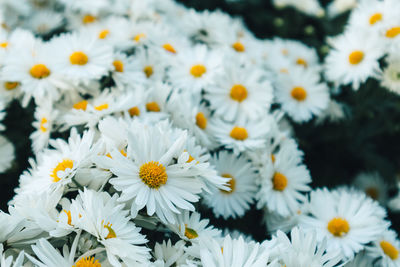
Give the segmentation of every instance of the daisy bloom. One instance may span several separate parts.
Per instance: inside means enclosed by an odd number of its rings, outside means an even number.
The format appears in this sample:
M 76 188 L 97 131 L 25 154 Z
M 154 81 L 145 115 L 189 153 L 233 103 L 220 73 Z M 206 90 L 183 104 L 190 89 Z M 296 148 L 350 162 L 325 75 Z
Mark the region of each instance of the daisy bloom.
M 364 194 L 346 189 L 329 191 L 325 188 L 316 190 L 311 192 L 308 213 L 304 213 L 300 216 L 299 227 L 306 231 L 315 230 L 317 234 L 317 240 L 320 244 L 326 237 L 327 241 L 327 252 L 339 251 L 343 258 L 348 259 L 353 258 L 355 254 L 363 249 L 367 243 L 374 241 L 384 232 L 389 223 L 383 219 L 386 214 L 385 210 L 378 205 Z
M 374 258 L 378 258 L 378 261 L 381 266 L 395 267 L 400 265 L 400 242 L 395 231 L 391 230 L 387 230 L 373 242 L 372 246 L 367 248 L 367 251 L 370 256 Z
M 29 136 L 32 141 L 32 147 L 34 152 L 37 153 L 44 148 L 48 146 L 49 138 L 50 138 L 50 134 L 53 130 L 53 125 L 58 115 L 58 111 L 54 110 L 51 103 L 46 102 L 37 106 L 34 114 L 35 120 L 32 124 L 35 129 L 35 131 Z
M 193 258 L 185 252 L 185 241 L 181 240 L 173 244 L 169 238 L 167 242 L 165 240 L 161 243 L 156 243 L 154 249 L 153 254 L 156 261 L 156 266 L 158 266 L 157 263 L 161 263 L 161 266 L 166 267 L 175 266 L 180 266 L 186 263 L 187 260 Z
M 386 204 L 388 197 L 388 187 L 387 185 L 381 176 L 377 172 L 373 173 L 368 173 L 364 172 L 357 175 L 354 180 L 353 183 L 354 186 L 364 192 L 368 196 L 377 201 L 382 205 L 384 206 Z
M 189 166 L 187 153 L 184 154 L 185 158 L 180 157 L 184 152 L 184 146 L 187 136 L 186 132 L 182 131 L 178 137 L 173 140 L 170 132 L 163 130 L 161 125 L 150 126 L 134 121 L 128 134 L 127 155 L 126 157 L 116 150 L 110 152 L 114 166 L 109 169 L 116 177 L 109 180 L 116 190 L 122 192 L 119 201 L 124 202 L 128 201 L 132 202 L 131 207 L 131 211 L 134 216 L 138 211 L 146 207 L 148 216 L 155 214 L 164 222 L 175 223 L 173 213 L 180 214 L 180 209 L 187 210 L 194 210 L 194 206 L 190 203 L 199 201 L 199 196 L 204 186 L 203 182 L 194 177 L 191 171 L 187 167 Z M 105 161 L 98 160 L 98 164 L 101 168 L 101 164 L 109 165 Z
M 176 222 L 175 224 L 169 224 L 168 227 L 170 229 L 175 233 L 179 235 L 180 238 L 186 241 L 195 242 L 199 242 L 200 238 L 207 237 L 215 238 L 220 237 L 221 231 L 217 229 L 213 228 L 213 226 L 209 226 L 209 219 L 200 219 L 200 214 L 196 212 L 190 214 L 189 211 L 185 211 L 181 214 L 177 215 Z
M 215 189 L 211 190 L 211 194 L 204 195 L 204 200 L 208 207 L 212 208 L 216 218 L 221 216 L 225 219 L 232 217 L 234 218 L 243 216 L 247 210 L 249 210 L 251 205 L 254 201 L 253 197 L 257 189 L 255 182 L 257 175 L 249 160 L 243 155 L 237 156 L 226 151 L 221 151 L 210 159 L 211 163 L 215 166 L 217 171 L 220 176 L 231 179 L 227 183 L 229 188 L 228 190 L 222 189 Z
M 379 70 L 379 65 L 378 61 L 383 55 L 382 44 L 379 40 L 376 35 L 354 31 L 348 31 L 341 35 L 330 40 L 329 42 L 332 48 L 325 61 L 325 72 L 327 79 L 335 83 L 336 86 L 343 85 L 347 85 L 351 83 L 354 90 L 358 90 L 361 83 L 363 83 L 370 77 L 377 77 Z
M 206 99 L 210 102 L 211 108 L 215 110 L 216 114 L 228 121 L 232 121 L 236 119 L 240 116 L 254 120 L 262 116 L 268 112 L 273 97 L 271 84 L 266 79 L 264 73 L 254 68 L 242 68 L 238 67 L 236 62 L 228 62 L 225 65 L 223 75 L 215 76 L 215 85 L 213 85 L 206 87 Z
M 137 266 L 147 262 L 150 256 L 149 249 L 142 245 L 148 242 L 144 236 L 140 234 L 140 228 L 137 228 L 134 223 L 130 221 L 129 211 L 124 209 L 124 205 L 117 202 L 118 195 L 116 193 L 111 197 L 107 192 L 98 192 L 86 189 L 80 192 L 78 198 L 71 203 L 71 214 L 75 214 L 75 218 L 72 218 L 72 223 L 96 237 L 99 242 L 104 246 L 107 253 L 107 260 L 114 266 L 122 266 L 119 259 L 129 266 Z
M 295 122 L 304 122 L 310 120 L 315 115 L 319 115 L 328 106 L 329 98 L 329 90 L 326 84 L 320 82 L 320 78 L 319 74 L 312 70 L 295 68 L 290 70 L 289 74 L 280 74 L 276 90 L 276 97 L 278 101 L 282 106 L 282 108 Z

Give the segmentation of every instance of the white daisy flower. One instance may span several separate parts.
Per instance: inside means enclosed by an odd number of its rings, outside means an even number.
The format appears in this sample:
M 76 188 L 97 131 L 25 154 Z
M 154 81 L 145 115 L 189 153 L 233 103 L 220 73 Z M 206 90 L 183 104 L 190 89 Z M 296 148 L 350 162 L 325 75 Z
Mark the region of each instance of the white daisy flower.
M 25 21 L 25 27 L 29 29 L 30 29 L 37 34 L 43 35 L 48 34 L 54 30 L 55 30 L 63 25 L 64 21 L 64 17 L 59 13 L 52 11 L 48 9 L 46 9 L 35 12 L 32 17 Z
M 114 59 L 113 63 L 114 69 L 112 73 L 112 78 L 116 84 L 117 88 L 122 89 L 132 84 L 144 84 L 146 80 L 146 75 L 143 71 L 141 67 L 140 63 L 131 56 L 129 57 L 121 53 L 117 53 L 114 55 Z
M 364 172 L 358 174 L 353 181 L 353 185 L 357 188 L 364 192 L 368 196 L 377 201 L 384 207 L 388 199 L 388 186 L 382 178 L 377 172 L 373 173 L 368 173 Z
M 263 72 L 255 68 L 242 68 L 238 67 L 236 62 L 232 61 L 228 61 L 225 65 L 223 75 L 215 76 L 215 86 L 211 85 L 206 87 L 206 94 L 205 98 L 209 101 L 212 109 L 214 109 L 217 115 L 222 117 L 228 121 L 233 121 L 241 116 L 254 120 L 268 113 L 270 105 L 272 101 L 272 89 L 271 85 L 265 76 Z
M 367 251 L 370 256 L 374 258 L 378 258 L 378 261 L 381 266 L 396 267 L 400 265 L 400 241 L 398 240 L 396 232 L 392 230 L 387 230 L 373 242 L 372 246 L 367 248 Z
M 0 81 L 0 97 L 6 100 L 7 101 L 18 98 L 21 96 L 21 86 L 20 82 L 8 81 Z
M 219 143 L 229 149 L 232 149 L 235 154 L 249 150 L 259 149 L 266 146 L 266 137 L 270 130 L 270 126 L 272 119 L 267 113 L 266 116 L 256 121 L 246 120 L 242 119 L 232 123 L 228 123 L 216 118 L 211 121 L 209 126 L 208 126 Z
M 150 85 L 156 81 L 160 81 L 164 78 L 166 65 L 161 56 L 159 50 L 152 50 L 141 48 L 134 54 L 134 58 L 139 62 L 140 68 L 146 76 L 146 82 Z
M 311 190 L 310 186 L 308 185 L 311 181 L 310 173 L 309 172 L 305 165 L 300 164 L 299 157 L 293 157 L 294 159 L 290 160 L 291 155 L 290 154 L 291 149 L 287 150 L 283 149 L 274 157 L 274 161 L 272 164 L 272 158 L 269 164 L 265 164 L 260 170 L 261 180 L 260 179 L 261 188 L 257 195 L 258 202 L 257 207 L 260 208 L 265 205 L 269 210 L 277 213 L 282 216 L 286 217 L 292 215 L 300 210 L 300 205 L 306 201 L 305 193 Z
M 384 87 L 397 94 L 400 94 L 400 58 L 397 56 L 393 56 L 393 54 L 390 54 L 388 58 L 386 60 L 387 64 L 388 64 L 386 68 L 385 68 L 380 76 L 381 85 Z
M 35 131 L 29 136 L 32 141 L 32 146 L 34 153 L 38 154 L 37 153 L 48 146 L 50 135 L 53 130 L 53 125 L 58 115 L 58 110 L 53 110 L 52 103 L 48 102 L 44 102 L 46 103 L 41 103 L 36 107 L 34 116 L 36 120 L 32 124 L 35 129 Z
M 363 249 L 367 243 L 374 241 L 383 233 L 388 226 L 388 222 L 383 219 L 386 214 L 385 210 L 372 200 L 361 193 L 348 190 L 343 190 L 329 191 L 325 188 L 316 190 L 311 192 L 308 213 L 304 213 L 300 216 L 299 227 L 304 229 L 305 231 L 316 230 L 317 234 L 317 241 L 321 243 L 325 237 L 327 240 L 327 252 L 339 251 L 345 260 L 353 258 L 355 254 Z
M 176 215 L 176 223 L 167 225 L 170 230 L 179 235 L 182 240 L 193 242 L 199 242 L 200 239 L 205 237 L 216 238 L 221 236 L 221 231 L 217 229 L 212 226 L 209 226 L 209 219 L 200 219 L 200 214 L 196 212 L 190 214 L 189 211 L 184 211 L 182 214 Z
M 15 157 L 14 151 L 14 147 L 11 142 L 9 142 L 6 138 L 1 135 L 0 136 L 0 173 L 2 173 L 4 172 L 12 166 L 12 163 Z
M 341 35 L 330 40 L 329 42 L 333 49 L 331 50 L 326 59 L 325 64 L 325 72 L 327 79 L 335 83 L 336 86 L 343 85 L 347 85 L 351 83 L 354 90 L 358 90 L 361 83 L 363 83 L 370 77 L 377 77 L 379 70 L 379 66 L 378 59 L 383 56 L 382 44 L 375 34 L 368 34 L 354 30 L 350 30 Z
M 185 252 L 185 241 L 181 240 L 172 245 L 170 238 L 166 243 L 165 239 L 162 243 L 156 243 L 154 248 L 154 252 L 152 252 L 156 261 L 160 261 L 162 262 L 161 266 L 165 267 L 176 266 L 180 266 L 186 263 L 187 260 L 193 258 Z
M 326 84 L 320 82 L 320 78 L 319 74 L 311 70 L 298 68 L 290 69 L 289 74 L 282 74 L 279 76 L 279 80 L 277 84 L 276 95 L 278 102 L 282 105 L 282 109 L 296 122 L 302 122 L 310 120 L 313 115 L 319 115 L 328 106 L 329 98 L 329 90 Z
M 232 239 L 229 235 L 224 238 L 221 244 L 214 239 L 204 239 L 200 240 L 200 258 L 202 266 L 213 267 L 233 267 L 246 266 L 250 267 L 263 266 L 279 266 L 274 263 L 268 264 L 269 256 L 269 251 L 263 246 L 255 242 L 245 242 L 241 236 L 238 240 Z
M 131 211 L 133 215 L 145 207 L 147 208 L 147 214 L 151 216 L 155 213 L 164 222 L 175 223 L 173 213 L 180 213 L 180 209 L 193 211 L 194 207 L 190 202 L 197 202 L 200 194 L 205 185 L 202 181 L 196 178 L 190 170 L 190 163 L 187 163 L 188 157 L 187 153 L 184 153 L 184 146 L 187 136 L 186 132 L 181 132 L 179 136 L 174 141 L 170 132 L 163 130 L 161 125 L 150 126 L 134 121 L 128 134 L 127 157 L 123 156 L 119 151 L 110 152 L 114 166 L 110 170 L 117 177 L 110 179 L 110 183 L 114 186 L 116 190 L 121 191 L 120 201 L 132 201 L 131 207 Z M 98 159 L 98 164 L 107 166 L 107 163 Z M 175 157 L 178 162 L 173 162 Z M 183 154 L 186 158 L 181 158 Z
M 150 259 L 149 249 L 141 245 L 147 242 L 144 236 L 140 234 L 140 228 L 137 228 L 134 223 L 130 222 L 129 211 L 124 209 L 125 204 L 118 204 L 117 199 L 119 195 L 116 194 L 111 197 L 107 192 L 97 192 L 85 189 L 71 204 L 71 213 L 77 215 L 71 222 L 96 237 L 99 242 L 105 247 L 107 254 L 107 258 L 113 266 L 122 266 L 119 259 L 129 266 L 134 266 L 145 263 Z
M 214 51 L 209 51 L 205 45 L 198 45 L 193 48 L 188 48 L 177 55 L 177 59 L 173 64 L 170 71 L 168 73 L 169 79 L 176 87 L 183 88 L 192 92 L 197 93 L 203 88 L 213 82 L 214 76 L 219 73 L 222 56 Z
M 97 37 L 89 31 L 84 31 L 84 30 L 78 33 L 65 34 L 53 39 L 51 42 L 52 46 L 57 47 L 58 54 L 55 58 L 57 71 L 65 76 L 76 84 L 79 82 L 88 83 L 90 79 L 99 79 L 104 75 L 106 75 L 109 70 L 112 70 L 113 54 L 112 47 L 100 42 Z
M 212 189 L 210 194 L 204 195 L 204 200 L 208 207 L 212 208 L 216 218 L 221 216 L 225 219 L 232 217 L 234 218 L 243 216 L 247 210 L 249 210 L 251 205 L 254 201 L 253 197 L 257 189 L 255 182 L 257 178 L 257 174 L 248 159 L 242 155 L 238 157 L 235 155 L 221 150 L 219 153 L 212 157 L 210 161 L 216 168 L 219 175 L 226 178 L 231 178 L 228 182 L 229 191 L 221 189 Z
M 277 240 L 280 244 L 283 247 L 279 257 L 282 263 L 283 264 L 288 267 L 306 267 L 310 266 L 321 267 L 332 267 L 341 261 L 341 254 L 335 251 L 328 253 L 325 252 L 326 244 L 326 240 L 323 241 L 321 245 L 317 245 L 316 235 L 315 232 L 307 232 L 307 233 L 296 227 L 292 229 L 290 234 L 291 240 L 282 232 L 278 230 L 277 235 Z

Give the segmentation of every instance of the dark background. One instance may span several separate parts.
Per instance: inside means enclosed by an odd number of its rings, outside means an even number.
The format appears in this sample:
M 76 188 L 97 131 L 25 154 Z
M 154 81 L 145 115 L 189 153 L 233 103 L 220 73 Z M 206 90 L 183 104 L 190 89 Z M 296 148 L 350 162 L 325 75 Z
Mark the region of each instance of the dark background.
M 396 176 L 399 170 L 400 140 L 400 97 L 380 87 L 378 82 L 370 80 L 356 93 L 349 88 L 342 88 L 342 93 L 334 98 L 347 105 L 348 118 L 338 123 L 327 123 L 317 126 L 312 122 L 299 125 L 294 123 L 297 140 L 305 155 L 305 164 L 310 168 L 314 188 L 322 186 L 334 187 L 338 185 L 351 183 L 355 175 L 361 171 L 378 171 L 391 186 L 389 194 L 393 196 L 397 193 Z M 212 10 L 220 9 L 234 16 L 241 16 L 248 27 L 258 38 L 268 38 L 279 37 L 299 40 L 316 48 L 322 58 L 324 54 L 322 48 L 326 37 L 341 33 L 346 22 L 348 14 L 344 14 L 332 20 L 326 18 L 318 19 L 307 16 L 291 8 L 276 10 L 268 0 L 227 1 L 219 0 L 181 0 L 185 5 L 201 10 L 208 9 Z M 34 108 L 32 104 L 27 109 L 23 109 L 15 102 L 9 106 L 4 123 L 8 129 L 3 134 L 12 141 L 16 149 L 16 159 L 8 173 L 0 175 L 0 209 L 7 211 L 7 202 L 14 194 L 13 189 L 18 185 L 18 177 L 28 166 L 27 160 L 31 155 L 29 136 L 33 129 L 31 125 L 33 118 Z M 210 210 L 201 210 L 203 216 L 211 219 L 211 223 L 220 228 L 238 229 L 253 236 L 257 240 L 261 241 L 267 237 L 265 227 L 262 223 L 262 213 L 254 208 L 241 219 L 229 220 L 215 219 Z M 400 228 L 400 216 L 389 212 L 389 217 L 395 230 L 399 232 Z M 329 1 L 321 1 L 324 6 Z M 305 29 L 314 29 L 311 33 Z

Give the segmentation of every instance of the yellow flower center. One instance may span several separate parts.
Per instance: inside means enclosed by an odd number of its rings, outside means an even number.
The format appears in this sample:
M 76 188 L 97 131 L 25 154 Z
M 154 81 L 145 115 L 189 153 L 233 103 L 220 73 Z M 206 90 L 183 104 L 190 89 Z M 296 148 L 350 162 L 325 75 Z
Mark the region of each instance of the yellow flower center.
M 109 107 L 110 106 L 106 103 L 93 107 L 95 108 L 95 110 L 99 111 L 108 109 Z
M 60 171 L 64 172 L 65 171 L 68 169 L 72 169 L 73 167 L 73 161 L 69 159 L 64 159 L 62 162 L 58 163 L 58 164 L 53 170 L 50 175 L 53 178 L 53 182 L 57 182 L 61 180 L 64 177 L 60 177 L 59 174 Z
M 185 231 L 184 235 L 189 239 L 193 239 L 198 237 L 198 234 L 194 229 L 187 227 L 187 224 L 185 224 Z
M 127 154 L 125 150 L 123 149 L 121 149 L 120 152 L 123 156 L 127 157 Z
M 120 60 L 115 60 L 113 63 L 114 67 L 116 72 L 123 72 L 124 70 L 124 65 L 122 61 Z
M 231 131 L 230 133 L 230 137 L 232 137 L 234 139 L 242 141 L 248 138 L 248 134 L 246 129 L 242 127 L 235 126 Z
M 156 103 L 158 102 L 150 102 L 146 104 L 146 110 L 150 112 L 160 112 L 161 109 L 160 108 L 158 104 Z
M 232 48 L 238 52 L 243 52 L 245 51 L 245 47 L 242 43 L 238 41 L 239 42 L 234 42 L 236 43 L 232 44 Z
M 153 189 L 157 189 L 162 185 L 164 185 L 167 181 L 168 176 L 166 172 L 166 169 L 161 163 L 157 162 L 151 161 L 146 163 L 141 166 L 139 172 L 139 176 L 144 183 L 148 186 Z
M 193 77 L 198 78 L 202 77 L 205 72 L 206 74 L 206 70 L 207 71 L 205 66 L 200 64 L 198 64 L 193 66 L 192 66 L 190 70 L 190 73 Z
M 139 42 L 142 38 L 146 37 L 146 34 L 142 33 L 138 33 L 140 34 L 135 35 L 133 39 L 135 42 Z
M 369 19 L 370 26 L 371 25 L 373 25 L 378 22 L 382 20 L 383 15 L 380 13 L 376 13 L 372 15 Z
M 377 200 L 379 195 L 379 192 L 377 188 L 373 187 L 368 187 L 370 188 L 366 188 L 365 191 L 366 195 L 370 197 L 375 200 Z
M 166 51 L 167 51 L 174 54 L 176 53 L 176 51 L 175 49 L 171 44 L 167 43 L 162 46 Z
M 16 88 L 19 84 L 18 82 L 4 82 L 4 86 L 6 90 L 10 91 Z
M 272 179 L 273 185 L 273 189 L 277 191 L 282 191 L 287 187 L 288 181 L 285 175 L 281 173 L 277 172 L 275 172 L 273 177 Z
M 302 58 L 298 58 L 296 61 L 297 66 L 298 65 L 302 65 L 303 67 L 307 67 L 308 65 L 306 60 Z
M 82 66 L 87 64 L 88 62 L 88 57 L 84 52 L 79 51 L 72 53 L 70 56 L 70 63 L 73 65 L 80 65 Z
M 330 222 L 328 224 L 327 228 L 330 233 L 336 237 L 342 237 L 348 233 L 350 229 L 349 223 L 345 219 L 338 217 L 331 219 Z
M 198 112 L 196 116 L 196 125 L 200 128 L 204 130 L 207 126 L 207 119 L 204 114 L 205 113 L 199 112 Z
M 61 212 L 65 212 L 67 216 L 68 220 L 67 221 L 68 224 L 72 226 L 72 222 L 71 211 L 70 210 L 66 211 L 68 210 L 64 210 Z
M 35 64 L 30 70 L 30 72 L 31 76 L 37 79 L 41 79 L 45 78 L 49 76 L 51 72 L 50 71 L 46 66 L 47 65 L 41 64 Z
M 387 29 L 386 36 L 386 37 L 390 38 L 394 38 L 398 35 L 400 34 L 400 27 L 394 27 L 392 28 L 388 30 Z
M 106 237 L 105 238 L 105 239 L 116 238 L 116 234 L 114 230 L 112 228 L 112 223 L 111 225 L 108 221 L 108 223 L 102 227 L 106 228 L 108 231 L 108 233 Z
M 0 42 L 0 47 L 5 48 L 9 47 L 8 46 L 8 42 L 2 42 L 1 44 Z
M 230 95 L 231 99 L 235 100 L 236 101 L 241 102 L 247 98 L 248 94 L 247 90 L 245 86 L 238 84 L 234 84 L 236 85 L 233 85 L 230 91 Z
M 307 95 L 307 94 L 306 90 L 302 87 L 294 87 L 291 92 L 291 96 L 296 100 L 299 101 L 304 101 L 306 99 Z
M 355 65 L 359 64 L 364 58 L 364 53 L 362 51 L 356 50 L 357 51 L 353 51 L 349 56 L 349 60 L 350 64 Z
M 80 259 L 76 264 L 71 267 L 101 267 L 101 264 L 93 257 L 87 257 Z
M 188 157 L 187 163 L 189 163 L 193 161 L 194 159 L 195 161 L 195 158 L 189 154 L 189 159 Z
M 271 154 L 271 159 L 273 163 L 274 163 L 276 159 L 274 154 Z
M 131 108 L 128 110 L 128 111 L 131 117 L 135 116 L 139 116 L 140 114 L 140 109 L 136 106 Z
M 95 22 L 97 19 L 98 18 L 92 15 L 88 14 L 86 15 L 82 18 L 82 23 L 85 24 L 89 24 Z
M 143 70 L 147 78 L 150 78 L 154 72 L 153 69 L 153 67 L 151 66 L 145 66 Z
M 236 186 L 236 182 L 233 176 L 229 174 L 223 174 L 220 176 L 227 178 L 232 178 L 227 182 L 227 186 L 232 190 L 229 191 L 221 189 L 220 188 L 220 192 L 226 194 L 230 194 L 234 192 Z
M 45 132 L 47 131 L 47 125 L 46 125 L 48 121 L 46 118 L 42 118 L 41 120 L 40 127 L 40 131 Z
M 393 260 L 396 260 L 398 258 L 399 254 L 399 250 L 389 242 L 387 241 L 382 241 L 381 240 L 380 245 L 384 253 Z
M 87 107 L 88 102 L 87 100 L 83 100 L 79 102 L 78 102 L 73 105 L 73 109 L 82 110 L 84 110 L 85 111 Z
M 98 39 L 104 39 L 109 35 L 110 31 L 106 29 L 104 30 L 103 30 L 99 33 L 98 37 L 100 38 Z

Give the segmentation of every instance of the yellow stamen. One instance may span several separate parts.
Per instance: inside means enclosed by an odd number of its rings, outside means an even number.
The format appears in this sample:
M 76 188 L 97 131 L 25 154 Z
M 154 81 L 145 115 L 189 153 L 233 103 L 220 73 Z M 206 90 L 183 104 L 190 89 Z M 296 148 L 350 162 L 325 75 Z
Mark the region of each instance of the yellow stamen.
M 240 42 L 234 42 L 236 43 L 232 44 L 232 48 L 238 52 L 244 52 L 245 50 L 245 46 Z
M 79 51 L 72 53 L 70 56 L 70 63 L 73 65 L 80 65 L 82 66 L 87 64 L 88 62 L 88 57 L 84 52 Z
M 110 31 L 106 29 L 104 30 L 103 30 L 100 32 L 98 37 L 100 38 L 98 39 L 104 39 L 109 35 Z
M 121 149 L 120 152 L 123 156 L 127 157 L 127 154 L 125 150 L 123 149 Z
M 349 56 L 349 60 L 350 64 L 355 65 L 359 64 L 364 58 L 364 53 L 362 51 L 356 50 L 357 51 L 353 51 Z
M 302 58 L 298 58 L 296 62 L 297 65 L 302 65 L 303 67 L 307 67 L 308 65 L 306 60 Z
M 86 15 L 82 18 L 82 23 L 85 24 L 89 24 L 95 22 L 97 19 L 98 18 L 92 15 L 88 14 Z
M 230 91 L 230 95 L 231 99 L 235 100 L 236 101 L 241 102 L 247 98 L 248 94 L 247 90 L 245 86 L 238 84 L 234 84 Z
M 221 189 L 220 188 L 220 192 L 226 194 L 230 194 L 234 192 L 235 191 L 236 183 L 236 182 L 233 176 L 229 174 L 222 174 L 221 176 L 226 178 L 230 178 L 231 179 L 227 182 L 227 186 L 232 190 L 229 191 Z
M 349 223 L 345 219 L 338 217 L 336 217 L 329 221 L 327 228 L 330 233 L 336 237 L 342 237 L 348 233 L 350 229 Z
M 200 128 L 204 130 L 207 126 L 207 119 L 204 114 L 205 113 L 199 112 L 198 112 L 196 116 L 196 125 Z
M 71 211 L 69 209 L 68 211 L 64 209 L 63 212 L 65 212 L 67 216 L 68 220 L 67 221 L 68 224 L 72 226 L 71 222 L 72 223 Z
M 393 260 L 394 260 L 398 259 L 399 255 L 399 250 L 389 242 L 387 241 L 382 241 L 381 240 L 380 245 L 383 251 L 387 256 Z
M 44 125 L 49 121 L 45 118 L 42 118 L 41 121 L 40 125 L 40 129 L 42 132 L 46 132 L 47 131 L 47 127 Z
M 78 102 L 73 105 L 73 109 L 82 110 L 84 110 L 85 111 L 87 107 L 88 102 L 87 100 L 83 100 L 79 102 Z
M 96 261 L 94 257 L 87 257 L 80 259 L 76 264 L 71 267 L 101 267 L 101 263 L 99 263 L 97 259 Z
M 51 72 L 50 71 L 46 66 L 47 65 L 41 64 L 35 64 L 30 70 L 30 72 L 31 76 L 37 79 L 41 79 L 45 78 L 49 76 Z
M 8 46 L 8 42 L 2 42 L 1 44 L 0 42 L 0 47 L 5 48 L 9 47 Z
M 138 34 L 132 39 L 136 42 L 139 42 L 142 38 L 146 37 L 146 34 L 142 33 Z
M 276 191 L 285 191 L 283 190 L 287 187 L 288 181 L 285 175 L 281 173 L 277 172 L 275 172 L 273 177 L 272 179 L 273 185 L 273 189 Z
M 140 114 L 140 109 L 136 106 L 131 108 L 128 110 L 128 111 L 131 117 L 135 116 L 139 116 Z
M 150 78 L 153 74 L 154 73 L 153 68 L 152 66 L 145 66 L 143 70 L 147 78 Z
M 175 49 L 171 44 L 167 43 L 162 46 L 166 51 L 167 51 L 174 54 L 176 53 L 176 51 Z
M 248 138 L 248 134 L 246 129 L 242 127 L 235 126 L 231 131 L 230 133 L 230 137 L 232 137 L 234 139 L 242 141 Z
M 184 235 L 189 239 L 193 239 L 198 237 L 198 234 L 194 229 L 187 227 L 187 224 L 185 224 L 185 231 Z
M 372 15 L 369 19 L 370 26 L 371 25 L 373 25 L 378 22 L 382 20 L 383 15 L 380 13 L 376 13 Z
M 95 108 L 95 110 L 99 111 L 108 109 L 109 107 L 110 106 L 106 103 L 93 107 Z
M 160 108 L 158 104 L 156 103 L 158 102 L 150 102 L 146 104 L 146 110 L 150 112 L 160 112 L 161 109 Z
M 122 61 L 120 60 L 115 60 L 113 63 L 114 67 L 116 72 L 123 72 L 124 70 L 124 65 Z
M 4 86 L 6 90 L 10 91 L 16 88 L 19 84 L 19 82 L 4 82 Z
M 307 95 L 307 94 L 306 90 L 302 87 L 294 87 L 291 92 L 291 96 L 296 100 L 299 101 L 304 101 L 306 99 Z
M 273 163 L 274 163 L 276 159 L 274 154 L 271 154 L 271 159 Z
M 73 167 L 73 161 L 69 159 L 64 159 L 62 162 L 58 163 L 58 164 L 52 171 L 50 175 L 53 179 L 53 182 L 57 182 L 61 180 L 62 177 L 59 177 L 58 174 L 59 171 L 64 171 L 67 169 L 72 169 Z
M 151 161 L 141 165 L 139 172 L 139 176 L 143 182 L 144 183 L 148 186 L 153 189 L 157 189 L 162 185 L 166 184 L 168 176 L 166 172 L 166 169 L 161 163 L 153 161 Z
M 192 66 L 190 70 L 190 73 L 193 77 L 198 78 L 202 77 L 205 72 L 206 74 L 206 70 L 207 71 L 205 66 L 200 64 L 198 64 L 193 66 Z
M 111 225 L 108 221 L 108 223 L 102 227 L 106 228 L 108 231 L 108 233 L 106 237 L 105 238 L 105 239 L 116 238 L 116 234 L 114 230 L 112 228 L 112 223 Z
M 387 29 L 386 36 L 388 38 L 394 38 L 398 35 L 400 34 L 400 27 L 394 27 L 392 28 L 388 30 Z

